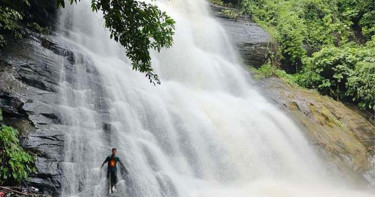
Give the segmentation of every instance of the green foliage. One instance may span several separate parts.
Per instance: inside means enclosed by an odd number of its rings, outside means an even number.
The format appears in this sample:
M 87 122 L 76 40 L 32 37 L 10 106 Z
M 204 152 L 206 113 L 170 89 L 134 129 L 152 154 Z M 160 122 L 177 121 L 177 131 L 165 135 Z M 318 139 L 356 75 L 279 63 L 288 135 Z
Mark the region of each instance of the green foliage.
M 47 27 L 42 27 L 32 19 L 30 10 L 32 9 L 28 0 L 1 0 L 0 3 L 0 48 L 5 47 L 9 40 L 15 40 L 23 38 L 25 34 L 24 27 L 26 27 L 36 32 L 45 34 L 49 32 Z
M 153 71 L 149 50 L 152 49 L 159 51 L 164 47 L 169 47 L 173 44 L 174 25 L 175 21 L 166 14 L 166 13 L 159 10 L 157 6 L 140 1 L 134 0 L 92 0 L 91 6 L 93 11 L 102 11 L 103 13 L 106 27 L 110 30 L 110 37 L 126 48 L 126 54 L 132 62 L 133 69 L 147 74 L 146 75 L 152 83 L 161 83 L 157 76 Z M 64 0 L 57 0 L 58 6 L 65 6 Z M 77 3 L 77 0 L 70 0 L 70 3 Z
M 339 12 L 342 13 L 341 15 L 353 23 L 353 25 L 359 26 L 360 29 L 362 34 L 365 38 L 367 40 L 371 40 L 371 36 L 375 34 L 375 4 L 373 0 L 360 0 L 362 1 L 354 0 L 338 0 L 339 4 L 340 2 Z
M 221 0 L 207 0 L 212 3 L 220 6 L 224 6 L 225 5 L 223 1 Z
M 264 78 L 272 77 L 276 77 L 281 79 L 286 82 L 293 85 L 296 85 L 296 77 L 290 74 L 288 74 L 283 70 L 277 68 L 269 64 L 264 64 L 259 68 L 257 69 L 253 67 L 249 67 L 250 71 L 253 73 L 253 77 L 258 80 Z
M 255 79 L 259 79 L 271 77 L 277 77 L 276 71 L 275 73 L 276 68 L 268 64 L 265 64 L 258 68 L 258 69 L 253 67 L 249 67 L 250 71 L 252 72 Z
M 17 130 L 7 126 L 3 125 L 2 124 L 0 132 L 0 164 L 1 162 L 0 171 L 0 184 L 8 183 L 21 183 L 21 181 L 26 179 L 30 173 L 36 172 L 36 169 L 34 167 L 35 158 L 23 150 L 19 143 L 18 134 Z
M 347 90 L 345 93 L 346 96 L 351 96 L 353 100 L 358 102 L 358 106 L 362 109 L 368 108 L 375 109 L 375 62 L 358 62 L 354 68 L 354 72 L 348 77 L 346 85 L 347 85 Z
M 28 23 L 27 26 L 30 29 L 36 32 L 38 32 L 44 34 L 49 34 L 49 29 L 47 27 L 43 27 L 39 25 L 39 24 L 35 22 L 30 22 L 32 23 Z
M 22 34 L 23 34 L 20 28 L 19 23 L 22 19 L 23 18 L 21 14 L 17 11 L 11 8 L 3 6 L 0 3 L 0 48 L 5 46 L 7 43 L 7 38 L 11 38 L 16 39 L 22 38 Z
M 265 28 L 277 43 L 278 47 L 275 55 L 276 59 L 287 60 L 288 66 L 294 66 L 297 73 L 294 78 L 302 86 L 319 90 L 323 94 L 329 95 L 339 100 L 351 100 L 359 105 L 363 109 L 373 109 L 375 97 L 374 70 L 374 55 L 375 12 L 373 0 L 334 0 L 330 1 L 322 0 L 242 0 L 241 5 L 241 13 L 249 14 L 253 20 Z M 313 53 L 312 57 L 308 57 L 307 48 Z
M 243 15 L 243 14 L 240 9 L 235 9 L 234 6 L 235 8 L 238 4 L 238 1 L 229 1 L 224 2 L 223 0 L 208 0 L 210 3 L 224 7 L 227 7 L 222 9 L 221 14 L 225 17 L 236 20 L 241 16 Z
M 222 9 L 222 14 L 227 17 L 231 19 L 233 19 L 237 20 L 240 15 L 240 12 L 236 11 L 238 10 L 232 9 L 224 9 L 223 11 Z
M 236 0 L 229 1 L 217 0 L 206 0 L 209 2 L 213 4 L 225 7 L 231 8 L 235 7 L 238 3 L 238 1 Z
M 306 56 L 306 51 L 304 46 L 307 46 L 314 51 L 319 51 L 324 45 L 330 45 L 341 46 L 351 40 L 355 40 L 354 27 L 359 26 L 364 39 L 368 41 L 374 33 L 375 27 L 375 15 L 374 6 L 371 0 L 358 1 L 356 0 L 334 0 L 330 1 L 322 0 L 243 0 L 241 3 L 241 9 L 243 13 L 247 13 L 258 23 L 265 28 L 278 43 L 280 47 L 278 55 L 282 58 L 288 59 L 294 66 L 300 68 L 300 64 Z
M 375 91 L 375 57 L 374 46 L 369 43 L 367 46 L 359 46 L 352 43 L 346 45 L 342 47 L 328 46 L 317 52 L 310 58 L 305 58 L 305 66 L 298 78 L 298 83 L 305 87 L 318 89 L 322 93 L 329 95 L 339 100 L 349 98 L 358 103 L 362 109 L 368 108 L 370 109 L 374 109 Z

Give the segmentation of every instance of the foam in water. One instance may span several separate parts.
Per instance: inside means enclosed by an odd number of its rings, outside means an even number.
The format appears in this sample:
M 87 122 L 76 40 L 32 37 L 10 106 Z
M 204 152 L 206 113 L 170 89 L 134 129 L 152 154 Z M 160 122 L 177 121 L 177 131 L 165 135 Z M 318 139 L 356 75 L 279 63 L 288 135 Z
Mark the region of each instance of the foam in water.
M 154 86 L 150 84 L 143 74 L 133 71 L 123 49 L 116 43 L 109 39 L 109 33 L 105 30 L 101 16 L 91 12 L 88 0 L 62 10 L 59 35 L 61 44 L 74 51 L 75 60 L 73 66 L 62 58 L 61 83 L 61 101 L 58 110 L 64 117 L 63 122 L 66 126 L 63 196 L 105 196 L 105 170 L 98 169 L 113 146 L 118 149 L 118 155 L 128 169 L 129 175 L 120 177 L 117 195 L 129 197 L 188 197 L 309 196 L 371 196 L 363 192 L 344 190 L 343 183 L 337 182 L 333 175 L 328 173 L 298 128 L 282 113 L 263 98 L 252 85 L 248 75 L 237 60 L 236 53 L 222 26 L 210 16 L 207 4 L 204 0 L 176 0 L 155 2 L 177 21 L 174 47 L 158 53 L 152 52 L 152 63 L 162 81 L 162 85 Z

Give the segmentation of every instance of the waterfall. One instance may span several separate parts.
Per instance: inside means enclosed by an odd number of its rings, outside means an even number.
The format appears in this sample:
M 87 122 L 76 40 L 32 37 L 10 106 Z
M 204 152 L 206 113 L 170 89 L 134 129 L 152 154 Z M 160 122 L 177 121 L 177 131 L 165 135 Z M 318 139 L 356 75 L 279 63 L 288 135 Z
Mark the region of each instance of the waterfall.
M 109 33 L 104 27 L 104 21 L 99 13 L 92 13 L 89 0 L 84 0 L 75 5 L 69 6 L 61 11 L 59 27 L 57 33 L 60 44 L 74 51 L 73 58 L 61 60 L 62 68 L 60 76 L 60 98 L 58 111 L 62 116 L 62 124 L 66 125 L 63 169 L 62 196 L 106 196 L 106 174 L 105 169 L 100 170 L 100 166 L 113 147 L 117 147 L 118 155 L 129 171 L 127 175 L 120 172 L 116 196 L 133 197 L 192 197 L 303 196 L 367 196 L 364 192 L 344 188 L 345 184 L 338 181 L 339 175 L 329 172 L 320 160 L 303 134 L 288 117 L 267 101 L 255 88 L 248 74 L 239 61 L 236 52 L 223 28 L 210 14 L 207 2 L 203 0 L 167 0 L 151 1 L 169 14 L 176 22 L 176 31 L 173 48 L 163 50 L 159 53 L 151 52 L 153 66 L 162 81 L 162 85 L 152 86 L 143 74 L 133 71 L 122 47 L 109 38 Z

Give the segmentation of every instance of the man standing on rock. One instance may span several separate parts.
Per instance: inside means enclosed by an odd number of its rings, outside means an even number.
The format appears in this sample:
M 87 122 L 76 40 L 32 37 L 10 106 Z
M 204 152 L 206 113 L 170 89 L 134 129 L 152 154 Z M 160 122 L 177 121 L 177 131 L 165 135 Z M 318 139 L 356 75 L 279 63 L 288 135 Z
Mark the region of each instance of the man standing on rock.
M 107 173 L 107 180 L 110 181 L 110 184 L 108 184 L 110 188 L 109 189 L 109 193 L 114 193 L 116 184 L 118 179 L 117 178 L 117 162 L 119 162 L 124 168 L 125 173 L 127 173 L 127 170 L 123 164 L 120 160 L 119 157 L 116 156 L 116 152 L 117 152 L 116 148 L 113 148 L 112 151 L 112 155 L 108 156 L 104 162 L 103 163 L 101 167 L 102 168 L 106 162 L 108 162 Z

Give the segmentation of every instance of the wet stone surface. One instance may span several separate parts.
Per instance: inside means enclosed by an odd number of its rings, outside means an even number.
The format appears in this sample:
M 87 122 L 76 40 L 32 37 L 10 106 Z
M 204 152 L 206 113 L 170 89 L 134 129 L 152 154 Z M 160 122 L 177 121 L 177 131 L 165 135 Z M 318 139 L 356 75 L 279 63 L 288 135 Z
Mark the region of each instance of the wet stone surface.
M 41 36 L 28 31 L 27 39 L 11 44 L 0 52 L 0 107 L 2 108 L 4 116 L 4 123 L 20 130 L 22 146 L 37 155 L 37 163 L 36 161 L 37 174 L 31 175 L 31 180 L 26 183 L 29 185 L 38 188 L 40 193 L 58 195 L 61 187 L 61 181 L 62 169 L 60 165 L 63 160 L 64 134 L 65 127 L 61 123 L 61 116 L 57 110 L 59 103 L 59 84 L 61 80 L 61 70 L 63 66 L 70 65 L 74 60 L 73 53 L 57 45 L 54 37 Z
M 225 17 L 222 13 L 222 10 L 226 8 L 211 4 L 211 8 L 213 15 L 215 15 L 219 21 L 224 27 L 229 34 L 233 43 L 237 46 L 242 60 L 245 65 L 250 65 L 255 67 L 259 67 L 265 63 L 266 63 L 271 53 L 273 44 L 269 35 L 266 31 L 255 23 L 246 18 L 240 18 L 236 20 Z

